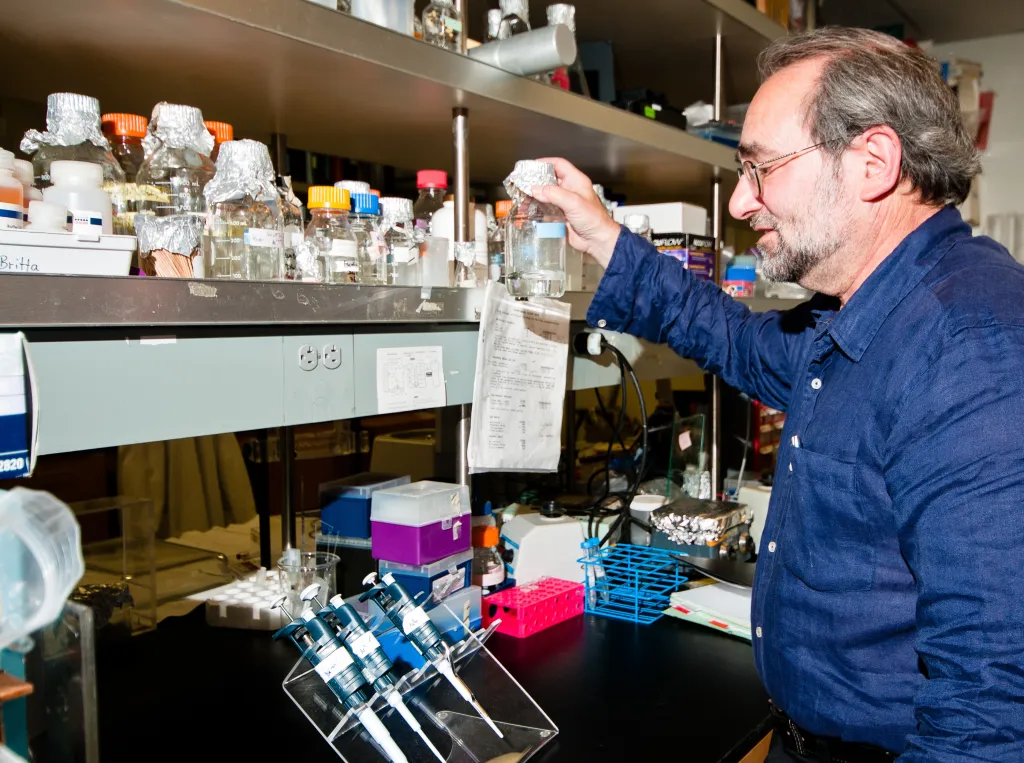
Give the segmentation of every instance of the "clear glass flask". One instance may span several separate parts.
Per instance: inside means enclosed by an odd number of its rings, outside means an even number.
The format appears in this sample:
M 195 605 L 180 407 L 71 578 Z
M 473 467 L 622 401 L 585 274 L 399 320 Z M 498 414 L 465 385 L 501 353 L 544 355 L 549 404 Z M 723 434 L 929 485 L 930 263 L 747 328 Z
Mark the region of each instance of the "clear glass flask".
M 328 186 L 314 186 L 309 189 L 308 202 L 310 221 L 306 229 L 306 241 L 314 244 L 322 261 L 322 280 L 331 283 L 356 283 L 359 270 L 357 241 L 349 225 L 350 196 L 347 190 Z
M 258 141 L 240 140 L 221 143 L 215 176 L 203 189 L 208 208 L 207 225 L 208 246 L 207 278 L 230 278 L 259 281 L 278 280 L 284 278 L 284 254 L 282 222 L 274 172 L 267 147 Z
M 371 193 L 355 193 L 351 197 L 350 227 L 357 240 L 359 268 L 358 283 L 370 285 L 384 285 L 388 284 L 387 259 L 387 249 L 380 227 L 379 197 Z
M 566 220 L 560 209 L 554 205 L 540 202 L 528 194 L 535 187 L 557 184 L 554 168 L 550 163 L 531 161 L 518 161 L 512 174 L 505 181 L 505 186 L 512 198 L 512 207 L 507 217 L 505 248 L 505 281 L 508 292 L 514 297 L 559 297 L 564 294 L 566 275 Z
M 418 246 L 414 236 L 413 221 L 413 204 L 409 199 L 390 197 L 385 197 L 380 200 L 381 208 L 381 228 L 387 248 L 387 257 L 388 283 L 401 286 L 420 286 Z
M 460 53 L 461 38 L 463 31 L 460 17 L 453 0 L 432 0 L 423 11 L 422 17 L 424 36 L 425 41 L 440 48 Z

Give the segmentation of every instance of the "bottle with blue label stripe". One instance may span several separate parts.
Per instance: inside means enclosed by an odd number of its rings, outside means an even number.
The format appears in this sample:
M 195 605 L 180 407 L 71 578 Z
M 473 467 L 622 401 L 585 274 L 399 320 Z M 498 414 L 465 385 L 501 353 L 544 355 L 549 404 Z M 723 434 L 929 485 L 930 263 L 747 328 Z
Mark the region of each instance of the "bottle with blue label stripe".
M 512 198 L 512 208 L 506 217 L 505 240 L 505 281 L 508 292 L 514 297 L 560 297 L 565 293 L 566 273 L 566 220 L 561 210 L 553 205 L 540 202 L 529 194 L 534 187 L 557 184 L 554 168 L 550 163 L 534 161 L 520 161 L 504 183 Z
M 112 205 L 109 194 L 102 189 L 103 169 L 99 164 L 75 161 L 53 161 L 49 169 L 52 185 L 43 191 L 43 200 L 66 207 L 68 211 L 67 222 L 70 233 L 112 235 Z
M 23 228 L 24 212 L 24 189 L 21 183 L 14 175 L 14 154 L 0 148 L 0 229 Z

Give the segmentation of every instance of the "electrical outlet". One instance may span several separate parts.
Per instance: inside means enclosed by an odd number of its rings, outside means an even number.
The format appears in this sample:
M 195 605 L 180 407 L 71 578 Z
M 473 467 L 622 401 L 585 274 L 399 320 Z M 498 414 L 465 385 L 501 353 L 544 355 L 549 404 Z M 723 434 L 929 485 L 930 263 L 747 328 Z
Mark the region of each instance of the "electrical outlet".
M 341 351 L 340 347 L 334 343 L 330 343 L 325 345 L 322 352 L 323 366 L 327 369 L 331 370 L 339 368 L 342 362 Z
M 299 366 L 302 370 L 311 371 L 315 369 L 318 363 L 318 353 L 316 348 L 309 344 L 304 344 L 299 348 L 298 357 Z

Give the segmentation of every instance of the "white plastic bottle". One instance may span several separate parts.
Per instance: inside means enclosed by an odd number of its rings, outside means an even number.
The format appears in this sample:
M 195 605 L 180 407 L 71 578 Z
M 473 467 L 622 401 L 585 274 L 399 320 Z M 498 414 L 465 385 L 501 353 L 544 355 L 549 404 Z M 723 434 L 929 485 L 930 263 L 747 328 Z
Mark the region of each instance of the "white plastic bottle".
M 38 200 L 34 200 L 29 203 L 29 219 L 26 228 L 29 230 L 47 232 L 67 232 L 67 210 L 64 206 L 54 203 Z
M 112 206 L 109 195 L 102 189 L 103 170 L 100 165 L 86 162 L 68 161 L 53 161 L 50 166 L 50 177 L 53 185 L 43 191 L 43 200 L 67 207 L 70 231 L 74 233 L 87 233 L 113 235 Z
M 22 183 L 14 177 L 14 156 L 11 152 L 0 149 L 0 229 L 22 228 L 24 219 L 24 193 Z
M 29 207 L 31 201 L 41 201 L 43 197 L 41 191 L 33 185 L 34 181 L 34 172 L 32 163 L 30 161 L 21 159 L 14 159 L 14 175 L 21 183 L 23 187 L 24 220 L 27 224 Z

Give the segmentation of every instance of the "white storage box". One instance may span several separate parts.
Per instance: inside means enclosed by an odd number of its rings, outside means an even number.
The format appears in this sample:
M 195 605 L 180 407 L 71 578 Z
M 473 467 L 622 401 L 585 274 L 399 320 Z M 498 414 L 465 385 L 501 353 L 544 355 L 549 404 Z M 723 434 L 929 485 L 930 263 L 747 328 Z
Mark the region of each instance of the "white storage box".
M 1 229 L 0 234 L 0 274 L 15 273 L 112 276 L 125 276 L 129 274 L 132 256 L 137 246 L 137 239 L 133 236 L 41 231 L 14 229 Z
M 614 219 L 621 224 L 629 213 L 644 214 L 649 218 L 653 234 L 669 233 L 676 234 L 686 233 L 702 236 L 707 236 L 707 211 L 703 208 L 695 205 L 679 202 L 621 206 L 613 210 Z

